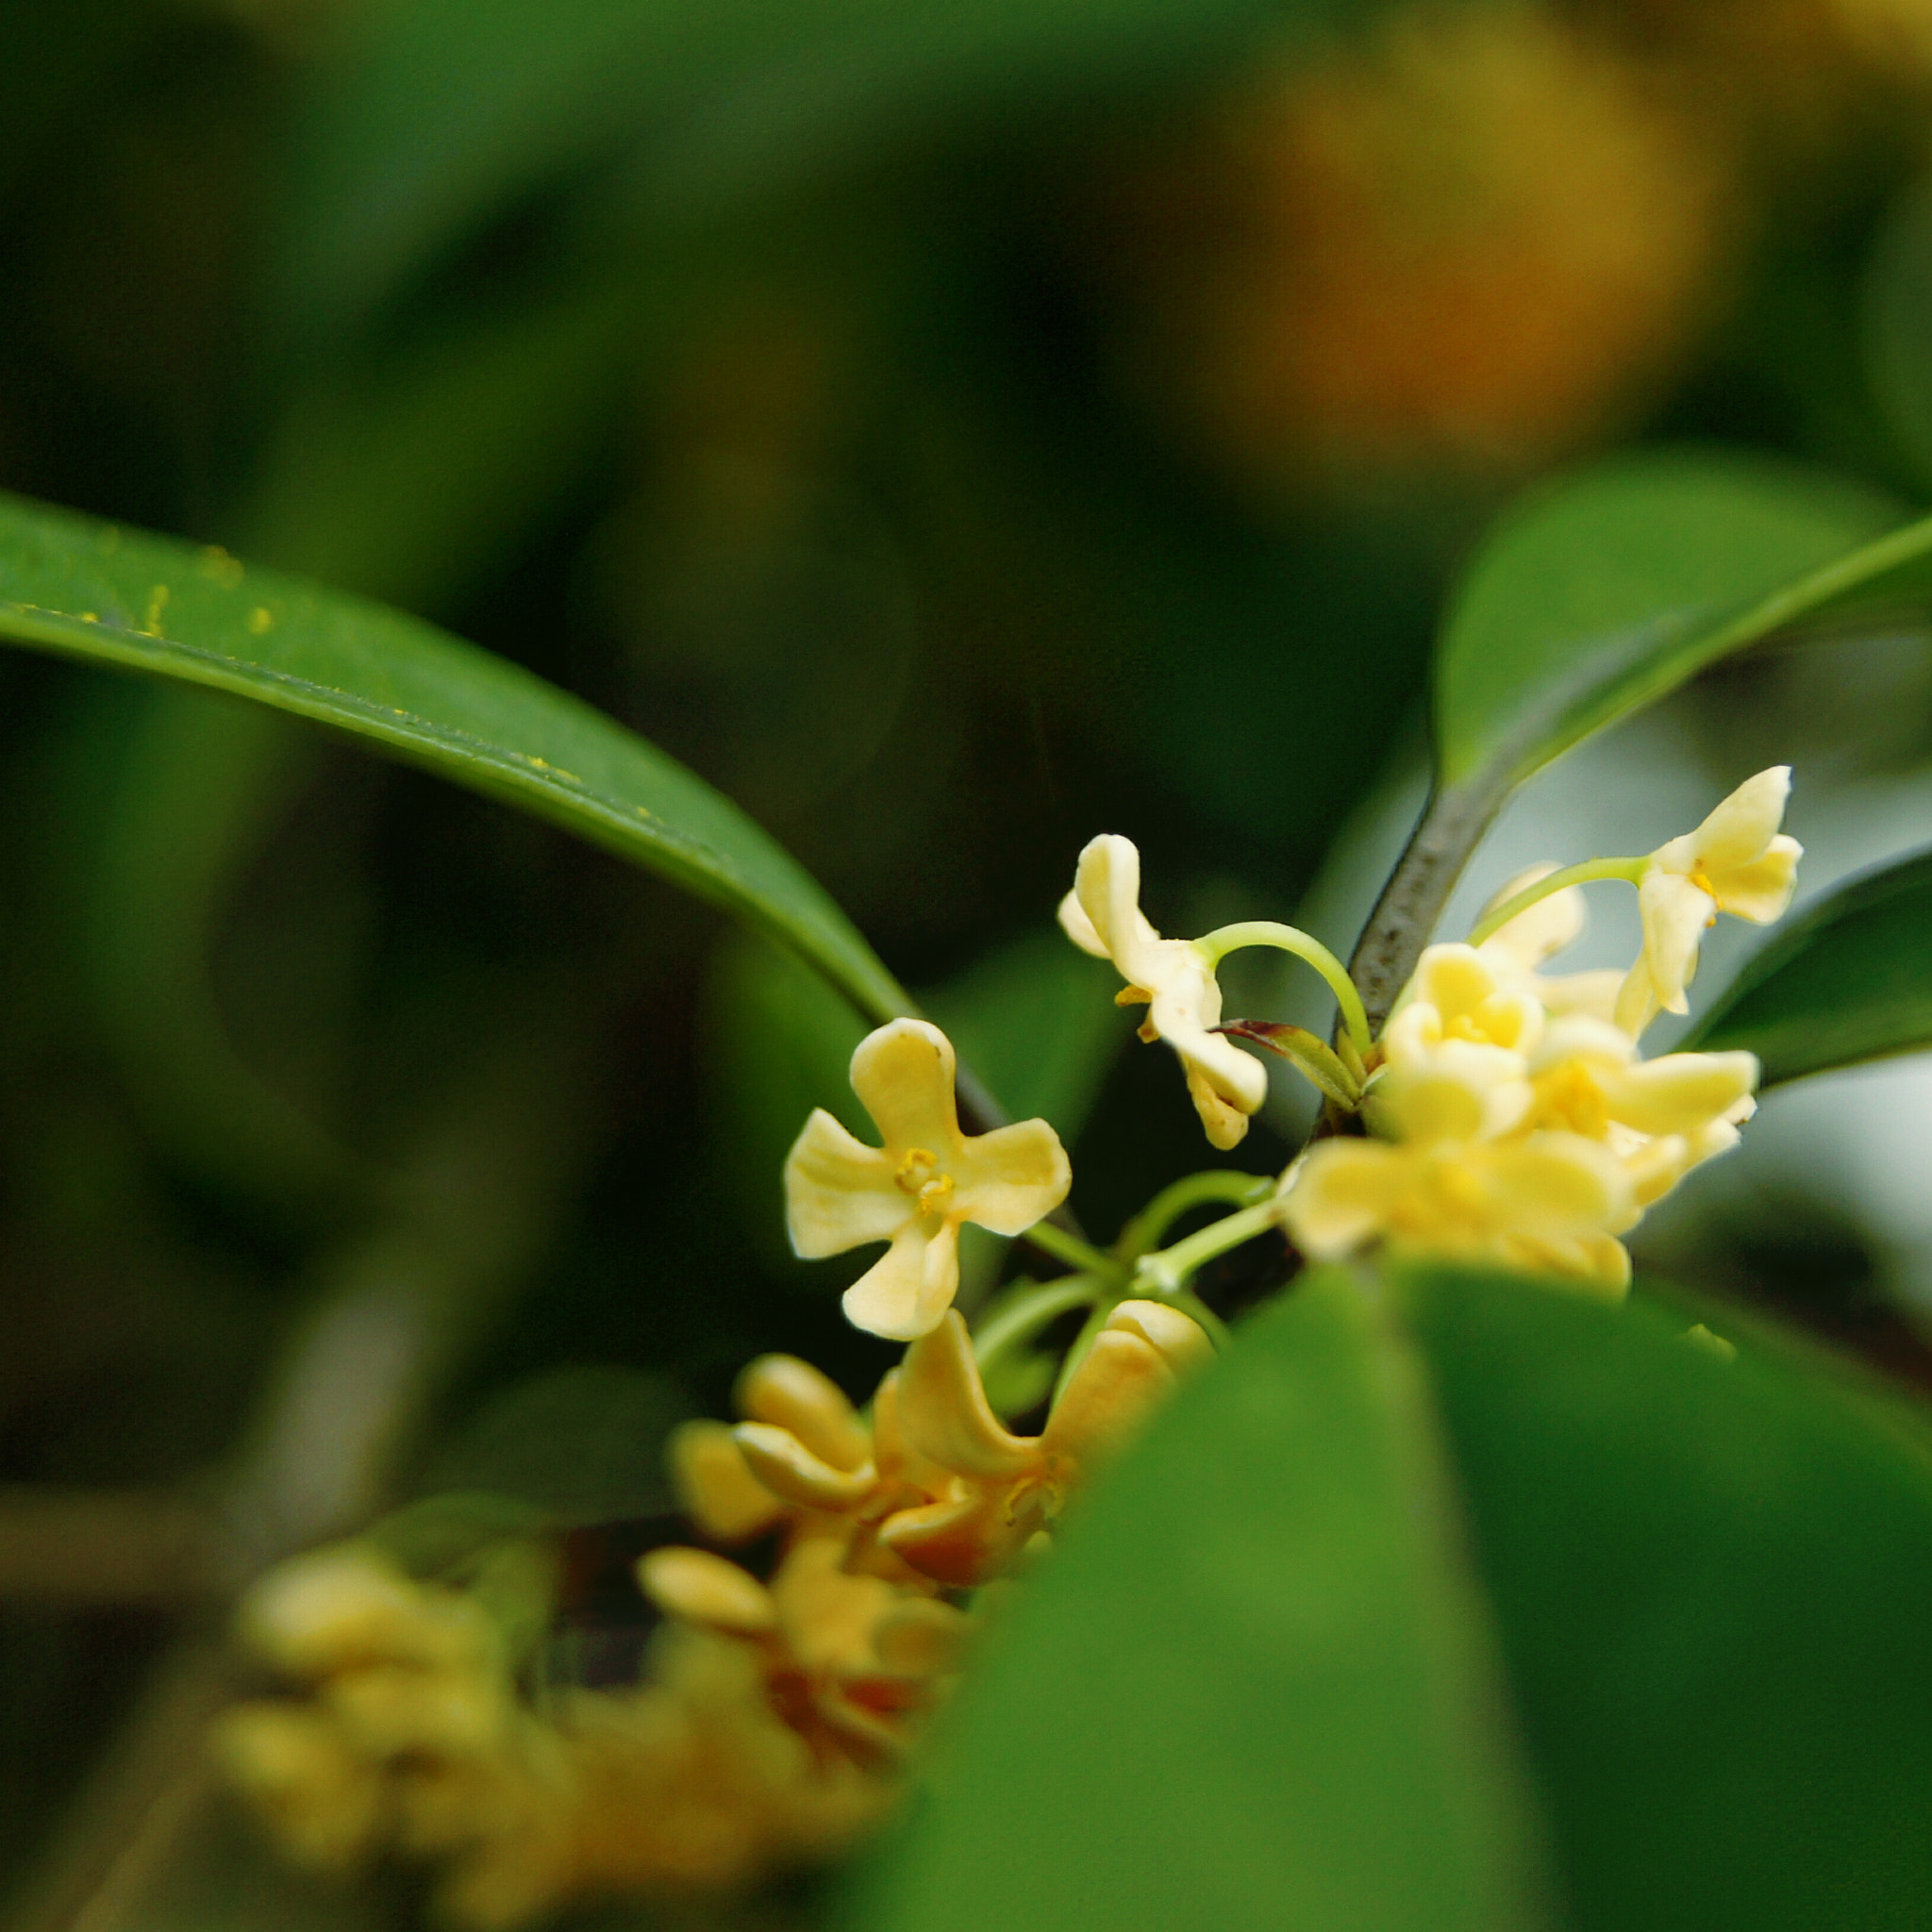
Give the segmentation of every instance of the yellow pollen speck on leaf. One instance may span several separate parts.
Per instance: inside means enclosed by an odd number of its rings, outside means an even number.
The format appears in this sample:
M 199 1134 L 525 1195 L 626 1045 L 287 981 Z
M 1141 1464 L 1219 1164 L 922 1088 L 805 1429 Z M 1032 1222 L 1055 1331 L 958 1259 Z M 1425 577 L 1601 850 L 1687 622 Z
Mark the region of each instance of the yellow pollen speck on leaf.
M 264 607 L 255 607 L 249 611 L 246 621 L 246 627 L 251 634 L 258 636 L 264 634 L 272 627 L 275 620 L 270 610 Z
M 168 585 L 156 585 L 150 592 L 142 626 L 143 634 L 155 637 L 160 636 L 162 618 L 171 594 Z
M 200 561 L 201 573 L 223 588 L 233 588 L 241 582 L 244 574 L 244 566 L 222 546 L 212 545 L 203 549 Z
M 91 624 L 99 622 L 97 613 L 90 610 L 79 613 L 80 621 Z

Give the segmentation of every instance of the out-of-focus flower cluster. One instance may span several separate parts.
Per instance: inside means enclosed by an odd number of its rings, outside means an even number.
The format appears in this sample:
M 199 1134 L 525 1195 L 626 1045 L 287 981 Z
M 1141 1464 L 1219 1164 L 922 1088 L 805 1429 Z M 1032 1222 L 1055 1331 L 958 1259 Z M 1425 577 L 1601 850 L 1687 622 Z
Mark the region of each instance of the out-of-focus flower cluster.
M 1126 1301 L 1110 1310 L 1036 1438 L 1010 1434 L 989 1405 L 965 1324 L 953 1312 L 912 1345 L 862 1417 L 831 1381 L 797 1357 L 764 1357 L 740 1377 L 741 1424 L 686 1424 L 670 1443 L 674 1477 L 698 1532 L 717 1545 L 780 1540 L 775 1566 L 762 1578 L 710 1547 L 662 1546 L 640 1562 L 641 1590 L 662 1614 L 641 1686 L 624 1692 L 568 1690 L 536 1704 L 522 1692 L 497 1624 L 471 1595 L 412 1580 L 363 1546 L 338 1545 L 282 1565 L 250 1594 L 241 1624 L 244 1643 L 292 1689 L 226 1711 L 215 1741 L 228 1778 L 293 1860 L 322 1873 L 355 1873 L 385 1855 L 437 1863 L 441 1916 L 485 1931 L 522 1924 L 566 1901 L 607 1894 L 666 1898 L 742 1888 L 774 1872 L 835 1856 L 891 1807 L 922 1719 L 946 1692 L 981 1611 L 966 1592 L 1014 1574 L 1041 1547 L 1074 1492 L 1212 1346 L 1190 1317 L 1165 1305 Z

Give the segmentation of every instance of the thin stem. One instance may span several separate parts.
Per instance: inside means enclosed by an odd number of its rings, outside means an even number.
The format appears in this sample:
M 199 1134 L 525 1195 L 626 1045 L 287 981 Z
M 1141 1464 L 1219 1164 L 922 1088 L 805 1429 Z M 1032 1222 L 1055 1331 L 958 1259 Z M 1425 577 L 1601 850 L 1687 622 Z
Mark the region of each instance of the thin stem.
M 1491 909 L 1481 918 L 1469 935 L 1469 944 L 1480 945 L 1510 921 L 1542 900 L 1569 887 L 1610 878 L 1638 884 L 1649 861 L 1647 857 L 1595 859 L 1572 866 L 1547 875 Z
M 1271 1191 L 1275 1184 L 1273 1176 L 1257 1176 L 1231 1170 L 1209 1170 L 1186 1176 L 1162 1190 L 1127 1224 L 1115 1244 L 1114 1255 L 1122 1264 L 1129 1267 L 1158 1243 L 1175 1220 L 1197 1206 L 1221 1200 L 1243 1207 Z
M 1106 1274 L 1115 1272 L 1114 1265 L 1106 1255 L 1076 1236 L 1048 1221 L 1042 1221 L 1026 1230 L 1021 1238 L 1044 1253 L 1081 1273 Z
M 1199 1268 L 1221 1255 L 1267 1231 L 1274 1224 L 1273 1198 L 1249 1206 L 1182 1240 L 1172 1247 L 1140 1258 L 1133 1290 L 1171 1300 Z
M 1015 1298 L 974 1338 L 975 1357 L 983 1372 L 1003 1355 L 1024 1343 L 1067 1312 L 1093 1302 L 1103 1294 L 1102 1286 L 1088 1274 L 1067 1276 Z
M 1295 956 L 1315 968 L 1334 991 L 1346 1029 L 1357 1051 L 1366 1054 L 1373 1039 L 1360 995 L 1342 964 L 1325 945 L 1301 930 L 1277 922 L 1249 921 L 1223 926 L 1194 941 L 1211 966 L 1233 950 L 1258 945 L 1271 946 Z

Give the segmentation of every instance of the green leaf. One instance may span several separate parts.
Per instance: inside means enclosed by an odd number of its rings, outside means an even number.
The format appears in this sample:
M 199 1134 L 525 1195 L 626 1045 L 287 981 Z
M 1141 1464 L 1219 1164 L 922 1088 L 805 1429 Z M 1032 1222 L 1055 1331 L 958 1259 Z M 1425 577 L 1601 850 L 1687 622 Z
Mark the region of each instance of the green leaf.
M 346 732 L 371 746 L 545 818 L 724 907 L 796 950 L 866 1013 L 880 1020 L 908 1010 L 907 997 L 824 891 L 743 813 L 696 776 L 608 717 L 525 671 L 399 612 L 177 541 L 0 496 L 0 637 L 34 648 L 231 692 Z
M 860 1922 L 892 1932 L 1173 1932 L 1183 1925 L 1261 1932 L 1446 1932 L 1541 1924 L 1533 1853 L 1492 1679 L 1486 1620 L 1458 1561 L 1455 1514 L 1418 1366 L 1373 1281 L 1326 1272 L 1247 1325 L 1234 1353 L 1186 1391 L 1089 1504 L 963 1686 L 931 1801 L 874 1886 Z
M 1619 458 L 1539 495 L 1506 518 L 1484 543 L 1457 592 L 1436 658 L 1436 723 L 1441 781 L 1446 787 L 1511 785 L 1597 729 L 1665 694 L 1716 658 L 1838 603 L 1847 590 L 1869 596 L 1932 594 L 1932 523 L 1915 526 L 1903 558 L 1895 542 L 1861 550 L 1900 520 L 1890 501 L 1830 475 L 1737 455 L 1673 450 Z
M 1542 491 L 1504 518 L 1475 557 L 1453 601 L 1435 661 L 1436 791 L 1367 927 L 1352 966 L 1374 1024 L 1385 1018 L 1407 982 L 1465 862 L 1513 786 L 1592 733 L 1667 695 L 1710 663 L 1775 635 L 1807 626 L 1846 627 L 1932 604 L 1932 518 L 1893 529 L 1900 512 L 1887 498 L 1829 475 L 1744 455 L 1677 449 L 1620 457 Z
M 1761 1059 L 1763 1087 L 1835 1068 L 1932 1047 L 1932 851 L 1857 877 L 1825 896 L 1755 956 L 1683 1043 L 1687 1050 L 1749 1049 Z
M 1466 1494 L 1485 1581 L 1500 1624 L 1515 1702 L 1541 1781 L 1573 1923 L 1583 1932 L 1791 1932 L 1921 1925 L 1932 1888 L 1932 1687 L 1923 1607 L 1932 1597 L 1932 1458 L 1922 1422 L 1798 1343 L 1754 1335 L 1719 1313 L 1638 1300 L 1620 1309 L 1524 1282 L 1433 1271 L 1411 1275 L 1404 1300 L 1431 1369 Z M 1741 1347 L 1730 1364 L 1681 1339 L 1700 1316 Z

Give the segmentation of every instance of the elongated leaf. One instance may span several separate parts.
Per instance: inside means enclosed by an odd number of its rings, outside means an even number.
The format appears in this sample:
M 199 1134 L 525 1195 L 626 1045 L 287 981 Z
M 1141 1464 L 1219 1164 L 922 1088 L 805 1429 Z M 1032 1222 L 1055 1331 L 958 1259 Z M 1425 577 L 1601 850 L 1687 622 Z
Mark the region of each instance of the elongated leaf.
M 1696 1050 L 1744 1048 L 1758 1054 L 1765 1087 L 1825 1070 L 1932 1047 L 1932 851 L 1863 875 L 1832 892 L 1755 956 L 1685 1042 Z
M 1905 1928 L 1924 1924 L 1932 1885 L 1932 1678 L 1922 1607 L 1932 1591 L 1932 1462 L 1923 1424 L 1796 1343 L 1754 1337 L 1720 1314 L 1641 1300 L 1617 1309 L 1523 1282 L 1443 1274 L 1413 1277 L 1406 1299 L 1455 1445 L 1485 1580 L 1502 1629 L 1512 1688 L 1547 1805 L 1572 1921 L 1581 1932 L 1816 1932 L 1823 1926 Z M 1701 1315 L 1741 1346 L 1735 1363 L 1684 1342 L 1684 1329 Z
M 1618 458 L 1548 491 L 1503 520 L 1469 570 L 1450 609 L 1435 662 L 1437 791 L 1359 944 L 1353 967 L 1374 1021 L 1391 1010 L 1470 855 L 1511 787 L 1591 733 L 1659 699 L 1723 657 L 1799 626 L 1854 625 L 1932 605 L 1932 518 L 1893 529 L 1901 512 L 1885 498 L 1828 475 L 1729 453 L 1664 450 Z
M 1672 452 L 1615 460 L 1563 485 L 1504 520 L 1476 558 L 1457 592 L 1440 647 L 1436 670 L 1437 734 L 1441 780 L 1452 787 L 1485 778 L 1513 783 L 1602 725 L 1672 690 L 1714 658 L 1802 617 L 1840 585 L 1844 558 L 1899 522 L 1899 510 L 1884 499 L 1822 474 L 1717 453 Z M 1932 527 L 1924 525 L 1912 551 L 1912 590 L 1932 591 Z M 1830 584 L 1804 575 L 1832 565 Z
M 1491 1679 L 1483 1614 L 1458 1562 L 1453 1514 L 1422 1376 L 1372 1284 L 1338 1271 L 1315 1279 L 1246 1328 L 1236 1351 L 1188 1391 L 1091 1504 L 967 1681 L 933 1798 L 860 1917 L 883 1932 L 1172 1932 L 1184 1925 L 1255 1932 L 1443 1932 L 1538 1924 L 1528 1843 Z
M 546 818 L 732 910 L 798 951 L 869 1015 L 881 1019 L 910 1009 L 905 995 L 842 914 L 809 876 L 731 803 L 635 734 L 535 675 L 401 613 L 190 545 L 0 496 L 0 637 L 21 644 L 232 692 L 349 733 L 372 746 Z

